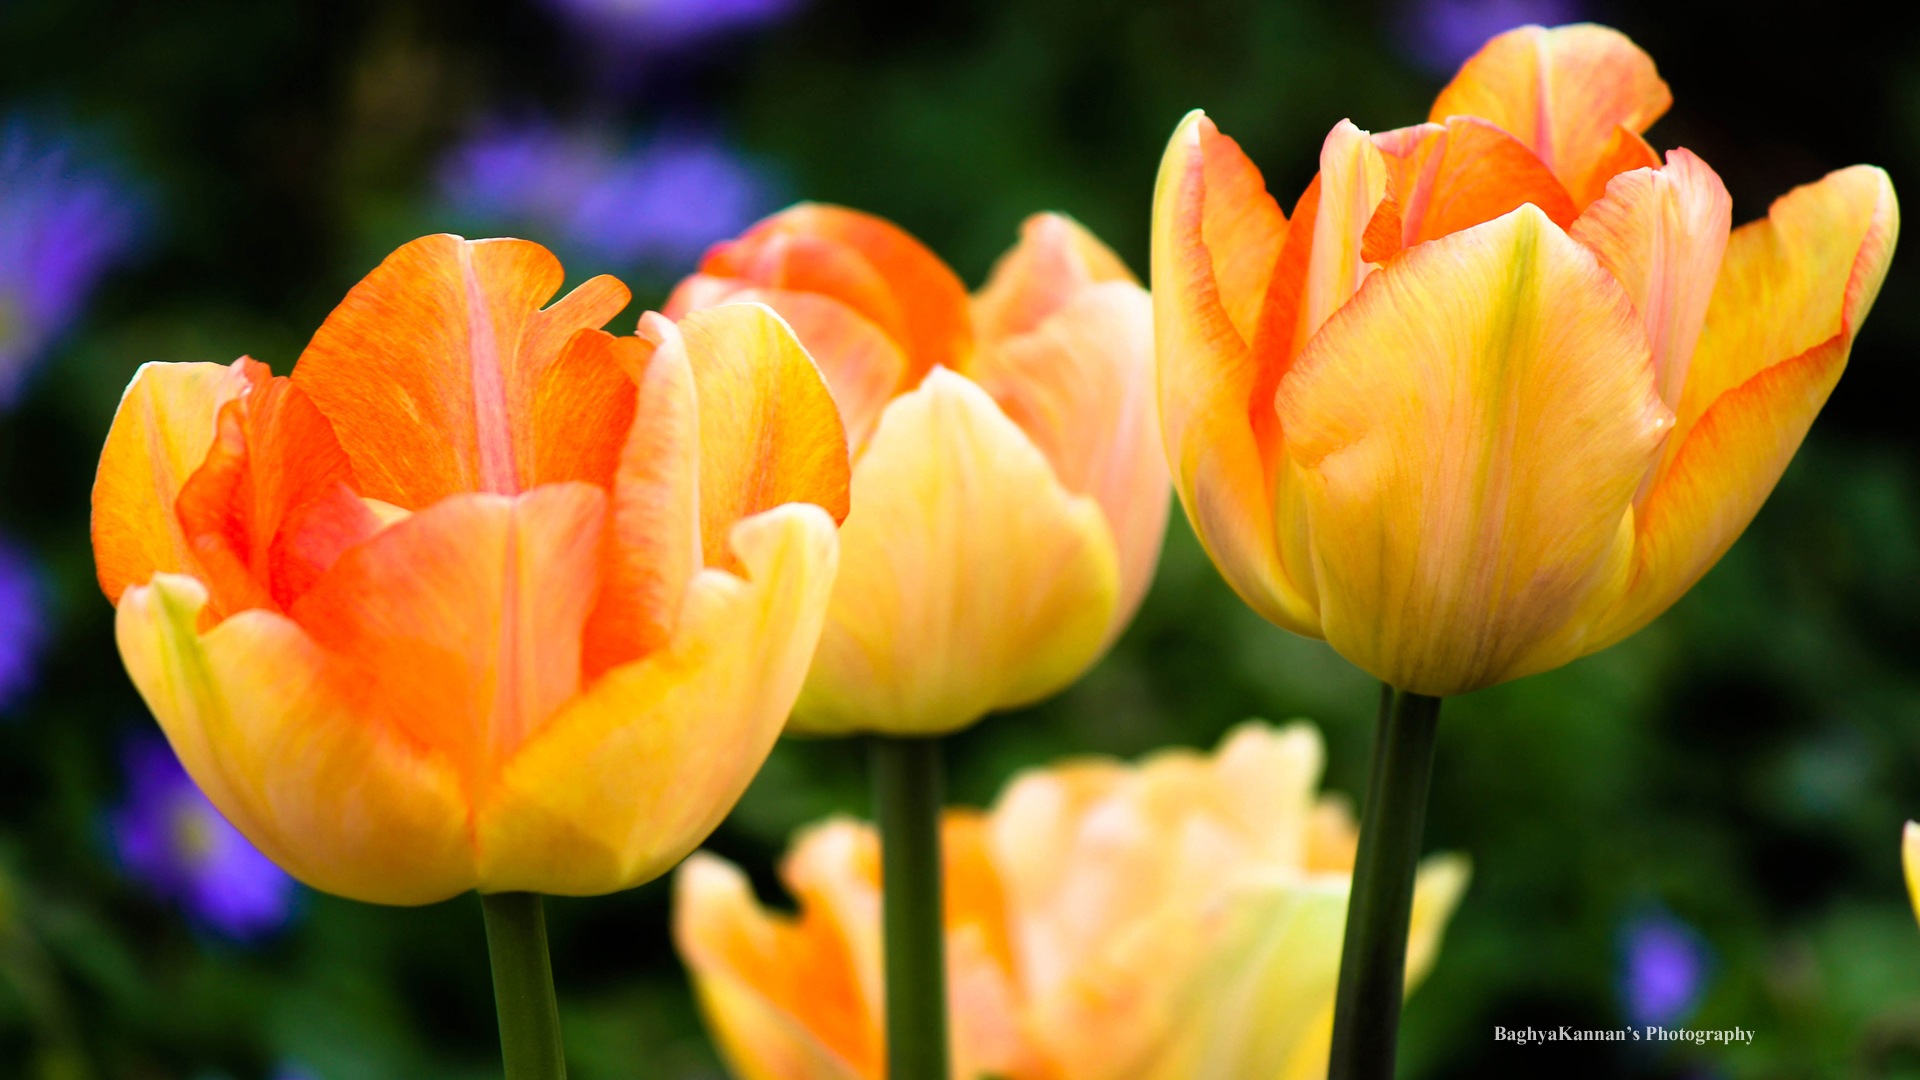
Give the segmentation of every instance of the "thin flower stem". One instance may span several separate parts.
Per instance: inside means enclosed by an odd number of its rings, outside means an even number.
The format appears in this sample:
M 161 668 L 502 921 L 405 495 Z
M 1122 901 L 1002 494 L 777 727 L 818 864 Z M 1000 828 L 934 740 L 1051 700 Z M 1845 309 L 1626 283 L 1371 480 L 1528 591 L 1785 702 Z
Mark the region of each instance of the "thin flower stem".
M 1428 800 L 1440 699 L 1384 687 L 1352 883 L 1336 999 L 1329 1080 L 1393 1080 L 1404 981 L 1405 961 L 1415 876 Z
M 941 740 L 937 737 L 874 736 L 871 744 L 875 811 L 881 838 L 887 1056 L 889 1080 L 949 1080 L 949 1053 L 945 971 L 940 811 L 942 800 Z
M 481 895 L 495 993 L 506 1080 L 565 1080 L 566 1070 L 541 897 L 537 893 L 511 892 Z

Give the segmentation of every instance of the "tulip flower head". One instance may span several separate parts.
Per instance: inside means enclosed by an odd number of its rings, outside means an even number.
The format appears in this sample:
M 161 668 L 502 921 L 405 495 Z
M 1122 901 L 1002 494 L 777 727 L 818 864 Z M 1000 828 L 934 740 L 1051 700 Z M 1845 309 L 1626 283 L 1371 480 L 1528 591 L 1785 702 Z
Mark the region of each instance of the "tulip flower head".
M 427 903 L 467 890 L 594 894 L 632 886 L 669 868 L 719 822 L 768 752 L 799 689 L 830 595 L 848 472 L 844 438 L 823 380 L 782 321 L 761 305 L 728 305 L 674 323 L 650 313 L 632 338 L 596 330 L 628 302 L 624 285 L 601 276 L 546 307 L 564 273 L 546 249 L 520 240 L 467 241 L 442 234 L 403 246 L 353 289 L 311 340 L 291 377 L 273 377 L 262 363 L 145 365 L 128 388 L 106 442 L 94 491 L 93 547 L 127 669 L 190 775 L 227 819 L 279 865 L 321 890 L 379 903 Z
M 1239 595 L 1274 623 L 1327 641 L 1363 669 L 1401 689 L 1432 696 L 1460 693 L 1563 664 L 1626 637 L 1666 609 L 1718 560 L 1757 512 L 1835 384 L 1886 271 L 1898 230 L 1898 208 L 1886 174 L 1865 165 L 1842 170 L 1778 199 L 1765 219 L 1729 232 L 1730 198 L 1713 170 L 1684 148 L 1660 158 L 1640 136 L 1671 102 L 1651 60 L 1620 33 L 1601 27 L 1520 28 L 1489 41 L 1438 96 L 1428 123 L 1372 135 L 1343 120 L 1324 141 L 1319 174 L 1287 215 L 1237 144 L 1197 111 L 1178 127 L 1162 164 L 1154 211 L 1153 278 L 1161 412 L 1173 480 L 1201 541 Z
M 1215 754 L 1164 751 L 1135 766 L 1089 758 L 1023 774 L 986 813 L 950 810 L 945 819 L 946 920 L 956 1076 L 993 1076 L 1016 1080 L 1227 1080 L 1325 1074 L 1336 968 L 1357 832 L 1344 802 L 1315 794 L 1324 752 L 1317 732 L 1303 724 L 1279 730 L 1249 723 L 1230 735 Z M 797 918 L 767 912 L 737 868 L 711 855 L 696 854 L 675 874 L 675 936 L 717 1040 L 737 1077 L 791 1080 L 875 1080 L 882 1075 L 878 843 L 868 826 L 839 818 L 804 831 L 783 866 L 783 877 L 800 902 Z M 1468 875 L 1464 858 L 1438 855 L 1424 863 L 1417 888 L 1408 967 L 1416 979 L 1429 968 Z
M 796 731 L 934 734 L 957 730 L 991 711 L 1040 701 L 1073 681 L 1103 653 L 1138 608 L 1157 560 L 1168 506 L 1151 389 L 1150 301 L 1119 260 L 1093 236 L 1064 216 L 1035 215 L 982 291 L 970 300 L 956 275 L 918 241 L 882 219 L 835 207 L 804 204 L 767 219 L 734 241 L 717 245 L 668 302 L 669 315 L 742 299 L 763 302 L 785 317 L 824 372 L 843 418 L 854 457 L 850 511 L 841 533 L 844 554 L 826 631 L 793 721 Z

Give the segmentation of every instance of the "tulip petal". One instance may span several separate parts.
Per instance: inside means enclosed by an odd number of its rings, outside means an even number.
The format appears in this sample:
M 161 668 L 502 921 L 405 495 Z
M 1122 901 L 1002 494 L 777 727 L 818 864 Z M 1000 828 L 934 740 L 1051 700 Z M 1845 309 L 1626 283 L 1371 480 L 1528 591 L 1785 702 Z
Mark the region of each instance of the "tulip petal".
M 1373 267 L 1361 256 L 1367 227 L 1387 194 L 1388 170 L 1384 157 L 1369 135 L 1344 119 L 1326 137 L 1320 155 L 1320 195 L 1313 224 L 1313 239 L 1302 292 L 1300 319 L 1296 332 L 1295 351 L 1305 346 L 1326 320 L 1352 297 Z
M 1730 228 L 1731 199 L 1719 177 L 1696 156 L 1681 148 L 1670 153 L 1665 168 L 1633 170 L 1612 179 L 1605 197 L 1589 206 L 1570 230 L 1572 237 L 1590 248 L 1625 290 L 1646 329 L 1661 399 L 1672 409 L 1678 409 L 1689 366 L 1703 326 Z
M 1113 620 L 1119 588 L 1116 543 L 1096 500 L 1065 490 L 1040 451 L 976 384 L 945 369 L 936 369 L 920 387 L 889 405 L 853 475 L 852 510 L 842 528 L 843 562 L 828 625 L 794 721 L 799 730 L 818 732 L 879 731 L 927 734 L 955 730 L 991 711 L 1037 701 L 1072 681 L 1096 659 Z
M 1368 228 L 1360 257 L 1377 265 L 1402 249 L 1489 221 L 1529 202 L 1538 207 L 1559 226 L 1571 225 L 1576 216 L 1575 206 L 1558 180 L 1524 144 L 1490 122 L 1472 117 L 1451 117 L 1443 124 L 1425 124 L 1373 136 L 1388 171 L 1388 194 Z
M 771 308 L 785 320 L 824 376 L 845 429 L 848 444 L 856 453 L 863 447 L 887 402 L 904 387 L 909 362 L 899 346 L 881 328 L 838 300 L 818 294 L 776 289 L 749 288 L 728 295 L 727 302 L 759 302 Z
M 1236 178 L 1259 174 L 1198 110 L 1187 117 L 1172 136 L 1158 174 L 1153 217 L 1152 276 L 1160 418 L 1168 463 L 1178 492 L 1198 538 L 1234 590 L 1262 616 L 1297 633 L 1316 633 L 1309 581 L 1289 574 L 1276 533 L 1276 492 L 1286 477 L 1270 396 L 1291 351 L 1294 305 L 1289 305 L 1278 347 L 1250 348 L 1222 299 L 1229 290 L 1245 295 L 1249 287 L 1220 279 L 1221 260 L 1210 249 L 1208 221 L 1237 221 L 1244 183 L 1228 184 L 1223 195 L 1212 191 L 1209 180 L 1221 172 Z M 1288 229 L 1281 262 L 1292 252 L 1303 280 L 1308 253 L 1303 230 Z M 1313 213 L 1296 211 L 1295 220 L 1313 220 Z M 1239 163 L 1230 169 L 1222 163 L 1231 157 Z M 1218 225 L 1230 237 L 1237 231 Z
M 879 1051 L 869 1033 L 877 1026 L 858 1004 L 843 998 L 853 981 L 845 976 L 845 959 L 832 937 L 808 932 L 814 927 L 781 919 L 761 908 L 745 875 L 729 862 L 697 852 L 675 873 L 673 932 L 678 949 L 688 964 L 705 1019 L 732 1074 L 744 1080 L 866 1080 L 878 1065 Z M 847 1049 L 843 1053 L 830 1043 L 837 1032 Z M 809 1003 L 815 1007 L 805 1013 L 788 1010 Z
M 1307 474 L 1305 501 L 1326 637 L 1348 660 L 1397 687 L 1434 696 L 1459 693 L 1568 660 L 1566 635 L 1582 605 L 1622 582 L 1631 538 L 1630 500 L 1672 418 L 1655 395 L 1645 337 L 1623 292 L 1591 255 L 1529 205 L 1499 219 L 1410 250 L 1379 273 L 1314 339 L 1281 386 L 1278 401 L 1290 453 Z
M 1144 597 L 1159 558 L 1170 501 L 1166 467 L 1153 395 L 1152 302 L 1145 290 L 1132 282 L 1116 281 L 1089 286 L 1031 332 L 984 345 L 976 362 L 976 380 L 1045 455 L 1065 489 L 1097 499 L 1116 539 L 1122 589 L 1107 639 L 1118 637 Z
M 972 303 L 976 339 L 984 343 L 1031 332 L 1090 285 L 1113 281 L 1138 283 L 1126 266 L 1106 245 L 1072 218 L 1056 213 L 1033 214 L 1022 223 L 1020 241 L 997 261 L 986 284 L 974 297 Z M 1277 248 L 1267 256 L 1268 270 Z
M 770 751 L 796 698 L 822 624 L 835 573 L 837 548 L 832 520 L 816 506 L 792 503 L 746 519 L 734 526 L 731 541 L 747 579 L 711 568 L 694 578 L 678 627 L 666 647 L 607 673 L 526 741 L 501 770 L 477 816 L 483 891 L 531 889 L 562 895 L 592 895 L 628 888 L 657 877 L 693 849 L 726 815 Z
M 214 441 L 219 411 L 250 386 L 244 357 L 231 366 L 203 363 L 179 364 L 151 363 L 142 366 L 125 391 L 104 445 L 92 495 L 92 538 L 100 587 L 115 604 L 128 587 L 145 584 L 155 573 L 203 574 L 175 510 L 178 493 L 205 458 Z
M 1641 134 L 1671 106 L 1672 96 L 1650 57 L 1620 32 L 1590 23 L 1550 28 L 1523 26 L 1495 37 L 1470 58 L 1434 102 L 1429 118 L 1438 122 L 1454 115 L 1483 117 L 1520 139 L 1550 168 L 1582 207 L 1605 189 L 1604 168 L 1623 165 L 1616 128 Z
M 1916 913 L 1916 917 L 1920 917 L 1920 825 L 1910 820 L 1903 829 L 1902 842 L 1902 857 L 1904 873 L 1910 902 Z
M 204 587 L 190 578 L 160 573 L 151 584 L 127 589 L 117 611 L 116 633 L 127 670 L 194 781 L 228 820 L 280 866 L 316 889 L 368 902 L 398 904 L 433 903 L 472 888 L 476 880 L 464 798 L 455 766 L 438 753 L 394 729 L 365 721 L 365 690 L 335 677 L 325 653 L 285 616 L 262 610 L 241 611 L 203 634 L 195 631 L 208 597 Z
M 783 319 L 761 304 L 729 304 L 692 313 L 679 323 L 700 405 L 699 510 L 706 564 L 735 569 L 728 538 L 736 522 L 786 503 L 812 503 L 825 509 L 836 522 L 847 517 L 850 468 L 845 434 L 835 403 L 818 368 Z
M 1622 602 L 1599 632 L 1595 648 L 1628 635 L 1669 607 L 1715 564 L 1750 522 L 1790 461 L 1845 367 L 1855 334 L 1879 291 L 1898 233 L 1898 207 L 1890 181 L 1878 169 L 1856 166 L 1794 191 L 1776 202 L 1767 218 L 1736 230 L 1728 246 L 1678 408 L 1676 426 L 1641 508 L 1631 584 Z
M 762 221 L 737 240 L 716 246 L 700 267 L 702 275 L 739 278 L 758 286 L 819 293 L 838 299 L 885 330 L 899 343 L 909 362 L 906 385 L 915 385 L 936 365 L 962 371 L 974 348 L 966 288 L 944 262 L 903 229 L 877 216 L 837 206 L 803 203 Z
M 598 586 L 605 492 L 589 484 L 546 485 L 519 496 L 479 494 L 451 497 L 408 517 L 347 552 L 292 608 L 292 616 L 366 698 L 360 720 L 443 753 L 463 778 L 469 798 L 483 798 L 499 768 L 580 689 L 583 627 Z
M 539 469 L 550 464 L 577 472 L 581 457 L 605 464 L 617 450 L 579 444 L 604 443 L 617 447 L 626 430 L 607 423 L 619 414 L 627 376 L 616 368 L 573 369 L 555 377 L 563 347 L 577 330 L 599 327 L 628 303 L 627 288 L 611 277 L 594 278 L 543 310 L 565 279 L 559 260 L 537 244 L 514 239 L 471 241 L 438 234 L 403 245 L 353 288 L 318 331 L 296 365 L 294 379 L 330 421 L 354 468 L 361 494 L 416 510 L 450 495 L 481 490 L 507 494 L 571 476 L 543 477 Z

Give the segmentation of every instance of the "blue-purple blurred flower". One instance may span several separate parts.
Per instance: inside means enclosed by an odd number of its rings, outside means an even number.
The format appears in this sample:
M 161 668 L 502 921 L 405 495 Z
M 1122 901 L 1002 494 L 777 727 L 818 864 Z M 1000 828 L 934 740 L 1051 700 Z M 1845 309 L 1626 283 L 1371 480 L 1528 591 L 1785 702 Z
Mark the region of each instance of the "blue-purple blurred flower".
M 0 536 L 0 714 L 4 712 L 34 682 L 39 654 L 46 641 L 45 615 L 41 586 L 35 566 L 25 553 Z
M 1449 76 L 1489 39 L 1515 27 L 1530 24 L 1551 26 L 1580 21 L 1585 5 L 1578 0 L 1407 0 L 1401 6 L 1398 30 L 1403 51 L 1422 69 L 1437 75 Z
M 294 913 L 298 890 L 296 883 L 229 824 L 191 781 L 168 745 L 157 736 L 143 735 L 127 742 L 124 757 L 128 786 L 127 800 L 115 811 L 111 823 L 113 842 L 122 865 L 157 895 L 181 906 L 196 924 L 238 942 L 258 939 L 285 925 Z
M 12 405 L 31 367 L 77 316 L 102 275 L 131 250 L 139 227 L 138 201 L 128 188 L 100 166 L 84 161 L 69 138 L 41 129 L 17 117 L 0 122 L 0 409 Z
M 548 0 L 561 16 L 596 43 L 628 51 L 665 51 L 683 48 L 716 36 L 752 29 L 782 18 L 799 6 L 799 0 Z
M 1621 930 L 1620 997 L 1628 1021 L 1637 1026 L 1671 1026 L 1684 1022 L 1696 1009 L 1704 992 L 1711 954 L 1705 940 L 1694 928 L 1663 910 L 1654 910 L 1632 917 Z
M 593 261 L 647 266 L 675 274 L 687 271 L 711 243 L 736 234 L 771 208 L 771 186 L 759 171 L 714 138 L 685 132 L 669 133 L 628 149 L 588 133 L 563 131 L 541 123 L 493 127 L 457 148 L 447 157 L 440 174 L 441 194 L 453 212 L 484 227 L 510 231 L 519 229 Z

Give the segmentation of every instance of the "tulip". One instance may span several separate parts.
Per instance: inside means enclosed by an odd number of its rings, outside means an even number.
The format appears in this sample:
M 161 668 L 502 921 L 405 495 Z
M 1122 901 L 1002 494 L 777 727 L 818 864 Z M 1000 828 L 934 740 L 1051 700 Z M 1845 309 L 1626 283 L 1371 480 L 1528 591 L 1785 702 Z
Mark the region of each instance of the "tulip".
M 314 336 L 290 377 L 274 377 L 263 363 L 146 365 L 129 385 L 106 442 L 94 491 L 93 546 L 126 668 L 188 772 L 222 814 L 267 856 L 312 887 L 367 902 L 422 905 L 463 892 L 597 894 L 634 886 L 669 869 L 722 819 L 769 751 L 801 684 L 830 596 L 848 476 L 843 435 L 824 382 L 786 326 L 762 305 L 728 305 L 672 322 L 650 313 L 632 338 L 596 330 L 628 302 L 625 286 L 599 276 L 544 309 L 564 278 L 559 261 L 535 243 L 431 236 L 401 247 L 355 287 Z
M 1414 786 L 1368 804 L 1367 835 L 1378 805 L 1400 898 L 1418 837 L 1437 699 L 1556 667 L 1624 638 L 1664 611 L 1721 557 L 1761 506 L 1835 384 L 1884 277 L 1899 225 L 1890 181 L 1874 167 L 1846 168 L 1778 199 L 1766 219 L 1730 231 L 1730 198 L 1713 170 L 1684 148 L 1659 157 L 1640 136 L 1672 101 L 1650 58 L 1615 30 L 1582 25 L 1514 30 L 1489 41 L 1438 96 L 1427 123 L 1372 135 L 1343 120 L 1322 144 L 1319 174 L 1286 216 L 1240 148 L 1197 111 L 1172 136 L 1155 193 L 1153 271 L 1161 411 L 1174 484 L 1205 547 L 1239 595 L 1275 624 L 1316 637 L 1401 692 L 1388 698 L 1375 781 Z M 1382 981 L 1350 1011 L 1388 1024 L 1367 1076 L 1390 1070 L 1398 961 L 1385 955 L 1372 968 Z M 1357 892 L 1371 891 L 1364 851 Z
M 1920 823 L 1909 821 L 1904 828 L 1902 840 L 1902 854 L 1906 883 L 1910 902 L 1916 912 L 1916 916 L 1920 918 Z
M 841 535 L 844 557 L 817 655 L 791 723 L 794 731 L 819 734 L 873 733 L 876 802 L 888 867 L 887 973 L 893 1080 L 947 1079 L 940 927 L 939 736 L 972 724 L 989 712 L 1037 702 L 1071 683 L 1105 651 L 1138 608 L 1157 560 L 1168 507 L 1151 380 L 1151 301 L 1117 257 L 1081 227 L 1061 215 L 1035 215 L 979 293 L 970 299 L 954 272 L 910 235 L 882 219 L 836 207 L 801 204 L 714 248 L 667 304 L 672 315 L 740 299 L 763 302 L 784 316 L 821 367 L 843 419 L 853 455 L 850 507 Z
M 1323 753 L 1318 733 L 1304 723 L 1277 730 L 1255 723 L 1236 729 L 1213 754 L 1163 751 L 1137 765 L 1083 758 L 1019 776 L 987 812 L 950 810 L 944 820 L 949 897 L 945 912 L 958 1078 L 990 1076 L 1013 1080 L 1193 1080 L 1312 1076 L 1324 1073 L 1340 930 L 1354 854 L 1354 823 L 1342 799 L 1315 795 Z M 693 855 L 675 875 L 674 932 L 708 1022 L 733 1072 L 744 1080 L 874 1080 L 885 1075 L 879 1025 L 878 864 L 874 832 L 863 824 L 839 818 L 803 831 L 783 865 L 783 878 L 800 905 L 797 917 L 766 910 L 739 869 L 707 853 Z M 1468 874 L 1464 857 L 1435 856 L 1421 870 L 1409 974 L 1416 981 L 1430 966 Z

